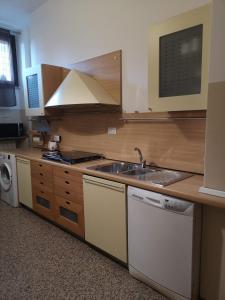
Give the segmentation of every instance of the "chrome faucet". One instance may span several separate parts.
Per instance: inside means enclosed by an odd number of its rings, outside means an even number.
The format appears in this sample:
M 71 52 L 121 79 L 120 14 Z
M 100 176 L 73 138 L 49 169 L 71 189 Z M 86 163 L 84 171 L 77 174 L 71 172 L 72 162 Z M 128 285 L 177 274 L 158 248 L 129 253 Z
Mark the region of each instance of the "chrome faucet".
M 135 146 L 134 151 L 137 151 L 138 152 L 140 161 L 142 168 L 145 168 L 146 166 L 146 160 L 143 159 L 143 156 L 141 151 L 137 146 L 136 148 Z

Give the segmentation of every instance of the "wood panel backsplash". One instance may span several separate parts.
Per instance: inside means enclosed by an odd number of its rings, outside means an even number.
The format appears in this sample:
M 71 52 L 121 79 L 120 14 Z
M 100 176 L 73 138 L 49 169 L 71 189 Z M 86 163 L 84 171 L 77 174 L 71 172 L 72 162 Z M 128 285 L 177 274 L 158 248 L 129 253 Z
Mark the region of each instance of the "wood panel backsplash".
M 120 118 L 120 114 L 114 113 L 89 113 L 66 115 L 59 119 L 53 119 L 50 121 L 52 134 L 59 134 L 63 137 L 60 145 L 61 149 L 74 149 L 100 153 L 104 154 L 108 158 L 118 160 L 123 160 L 133 162 L 138 162 L 138 156 L 136 151 L 134 151 L 134 147 L 139 147 L 148 163 L 153 163 L 159 166 L 169 168 L 199 173 L 203 173 L 204 152 L 205 142 L 205 119 L 184 119 L 160 121 L 155 120 L 152 122 L 132 122 L 124 123 Z M 114 127 L 118 130 L 116 135 L 108 135 L 107 132 L 108 127 Z

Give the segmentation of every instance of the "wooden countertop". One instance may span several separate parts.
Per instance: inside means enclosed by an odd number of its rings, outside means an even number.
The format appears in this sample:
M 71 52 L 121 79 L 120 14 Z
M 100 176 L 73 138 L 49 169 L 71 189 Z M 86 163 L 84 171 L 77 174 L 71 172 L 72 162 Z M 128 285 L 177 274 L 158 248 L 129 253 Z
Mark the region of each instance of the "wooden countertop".
M 105 159 L 103 160 L 97 160 L 89 162 L 81 163 L 73 165 L 68 165 L 60 164 L 56 162 L 46 161 L 45 162 L 55 166 L 61 167 L 65 167 L 73 169 L 86 174 L 107 179 L 110 180 L 120 182 L 129 185 L 148 190 L 157 192 L 171 196 L 173 196 L 184 199 L 203 204 L 223 208 L 225 208 L 225 199 L 221 197 L 212 196 L 198 192 L 199 188 L 203 185 L 203 175 L 195 175 L 191 177 L 167 186 L 163 187 L 158 186 L 146 181 L 142 181 L 123 176 L 110 174 L 88 169 L 87 168 L 91 166 L 109 163 L 113 161 Z M 22 148 L 9 151 L 18 157 L 38 161 L 44 161 L 41 157 L 42 153 L 40 149 L 29 148 L 23 149 Z

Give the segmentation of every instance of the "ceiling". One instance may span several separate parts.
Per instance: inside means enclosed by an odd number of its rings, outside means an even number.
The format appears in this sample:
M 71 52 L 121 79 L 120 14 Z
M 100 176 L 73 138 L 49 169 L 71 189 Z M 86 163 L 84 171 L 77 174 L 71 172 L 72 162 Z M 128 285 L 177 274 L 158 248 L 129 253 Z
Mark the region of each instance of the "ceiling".
M 30 14 L 44 3 L 48 1 L 46 0 L 0 0 L 0 24 L 3 25 L 14 27 L 20 29 L 27 25 L 29 21 L 29 18 Z

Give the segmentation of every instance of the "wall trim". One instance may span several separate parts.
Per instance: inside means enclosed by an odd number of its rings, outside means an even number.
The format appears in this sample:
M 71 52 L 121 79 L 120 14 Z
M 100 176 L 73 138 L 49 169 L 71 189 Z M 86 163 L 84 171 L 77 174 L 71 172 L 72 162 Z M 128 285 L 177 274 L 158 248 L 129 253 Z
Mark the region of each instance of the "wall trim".
M 204 187 L 200 187 L 199 190 L 199 192 L 211 195 L 225 198 L 225 191 L 216 190 L 214 189 Z

